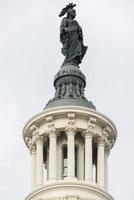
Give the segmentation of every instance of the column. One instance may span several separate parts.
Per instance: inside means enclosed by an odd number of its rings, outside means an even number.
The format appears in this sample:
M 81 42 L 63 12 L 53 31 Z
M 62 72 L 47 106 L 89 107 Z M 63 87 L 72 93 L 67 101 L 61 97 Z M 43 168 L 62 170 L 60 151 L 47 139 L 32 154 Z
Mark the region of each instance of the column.
M 31 172 L 32 178 L 31 176 L 32 180 L 32 189 L 34 189 L 36 185 L 36 146 L 34 145 L 32 145 L 30 149 L 31 156 L 32 162 L 32 174 Z
M 84 180 L 84 146 L 79 145 L 78 154 L 78 176 L 79 180 Z
M 49 180 L 49 149 L 47 149 L 47 180 Z
M 75 148 L 74 139 L 76 131 L 76 129 L 71 127 L 67 127 L 66 130 L 67 138 L 68 142 L 67 149 L 67 160 L 68 166 L 67 164 L 68 168 L 67 177 L 72 178 L 76 177 L 75 176 Z
M 37 155 L 36 156 L 36 186 L 42 186 L 43 184 L 43 136 L 38 136 L 36 140 Z
M 93 179 L 93 160 L 92 155 L 93 157 L 92 152 L 92 140 L 93 134 L 89 131 L 91 130 L 86 130 L 85 133 L 85 181 L 92 181 Z
M 57 134 L 56 130 L 51 130 L 49 133 L 49 180 L 51 181 L 55 181 L 56 179 L 56 132 Z
M 108 189 L 108 159 L 110 151 L 110 148 L 108 147 L 106 148 L 105 149 L 105 189 L 109 190 Z
M 104 140 L 103 138 L 99 138 L 98 141 L 98 145 L 97 160 L 97 182 L 99 186 L 104 188 L 105 184 L 105 145 Z

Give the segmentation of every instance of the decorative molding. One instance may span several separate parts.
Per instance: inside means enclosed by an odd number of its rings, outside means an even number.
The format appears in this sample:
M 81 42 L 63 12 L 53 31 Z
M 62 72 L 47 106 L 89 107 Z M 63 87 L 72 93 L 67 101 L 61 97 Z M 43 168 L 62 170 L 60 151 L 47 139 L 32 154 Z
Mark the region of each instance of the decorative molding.
M 32 141 L 32 145 L 38 136 L 39 134 L 39 125 L 37 123 L 33 123 L 30 127 L 30 131 L 32 131 L 32 140 L 31 143 Z
M 50 117 L 46 117 L 46 120 L 48 124 L 48 128 L 53 128 L 54 126 L 54 121 L 52 116 L 48 116 Z
M 32 144 L 32 138 L 30 137 L 26 137 L 25 139 L 26 145 L 27 143 L 28 148 L 30 148 Z
M 92 136 L 97 134 L 96 133 L 94 129 L 96 125 L 96 120 L 97 122 L 96 118 L 92 117 L 90 117 L 88 121 L 88 125 L 87 123 L 88 128 L 87 129 L 83 131 L 81 135 L 84 137 L 94 137 Z
M 105 147 L 108 152 L 112 147 L 114 143 L 115 142 L 113 138 L 109 137 L 112 135 L 112 131 L 110 127 L 109 128 L 108 126 L 104 128 L 103 131 L 102 135 L 106 136 L 107 140 L 106 138 L 105 145 Z
M 75 114 L 73 113 L 68 113 L 67 117 L 68 115 L 68 124 L 69 126 L 73 126 L 75 123 Z
M 98 144 L 100 145 L 104 145 L 106 150 L 109 152 L 112 147 L 114 143 L 115 142 L 113 138 L 110 138 L 110 136 L 112 132 L 112 130 L 107 126 L 108 127 L 104 127 L 102 131 L 102 136 L 99 136 L 97 139 Z
M 55 197 L 47 198 L 37 198 L 33 200 L 95 200 L 97 199 L 89 198 L 82 198 L 78 196 L 73 195 L 75 196 L 73 196 L 69 195 L 71 196 L 66 196 L 62 197 L 62 196 L 58 198 L 58 197 L 53 198 Z
M 36 145 L 32 144 L 29 149 L 31 154 L 36 152 Z
M 89 128 L 87 129 L 82 132 L 82 136 L 84 137 L 88 137 L 92 138 L 94 133 L 95 132 L 91 131 Z
M 57 129 L 56 128 L 52 128 L 50 129 L 49 129 L 47 133 L 49 137 L 55 137 L 59 136 L 59 133 Z
M 108 138 L 111 136 L 112 132 L 111 128 L 107 126 L 105 127 L 104 127 L 102 131 L 102 135 L 107 135 Z
M 65 132 L 67 135 L 71 135 L 70 134 L 75 136 L 76 132 L 77 132 L 77 128 L 74 126 L 68 126 L 65 128 Z
M 68 182 L 58 181 L 56 183 L 52 183 L 42 186 L 39 190 L 38 188 L 33 191 L 29 194 L 27 196 L 25 200 L 29 200 L 37 198 L 37 196 L 38 196 L 42 193 L 43 195 L 43 193 L 51 191 L 51 189 L 56 188 L 54 189 L 58 189 L 62 187 L 63 188 L 73 187 L 76 192 L 77 189 L 77 191 L 85 188 L 88 191 L 86 192 L 97 193 L 100 197 L 101 195 L 101 199 L 114 200 L 112 196 L 105 190 L 103 188 L 96 186 L 98 185 L 94 185 L 84 182 L 86 181 L 76 182 L 78 181 L 71 182 L 73 181 Z M 62 195 L 61 197 L 57 198 L 59 197 L 50 197 L 46 198 L 44 196 L 43 200 L 45 198 L 45 200 L 51 200 L 62 199 Z M 90 199 L 90 197 L 86 198 L 87 197 L 83 198 L 80 197 L 80 199 L 85 200 L 96 200 L 93 198 Z M 63 196 L 63 199 L 65 200 L 65 196 Z M 39 198 L 40 200 L 40 197 Z
M 110 141 L 109 139 L 105 145 L 106 151 L 109 152 L 112 147 L 113 146 L 115 141 L 113 140 L 115 139 L 110 139 Z
M 97 119 L 93 117 L 90 117 L 89 121 L 88 122 L 88 127 L 90 131 L 91 129 L 91 131 L 95 128 Z
M 35 122 L 30 126 L 30 130 L 33 131 L 37 131 L 39 127 L 38 123 L 35 123 Z
M 106 145 L 108 140 L 106 135 L 101 135 L 103 136 L 98 136 L 97 141 L 98 145 L 104 145 L 105 146 Z
M 54 121 L 52 116 L 48 116 L 50 117 L 46 117 L 46 120 L 48 124 L 48 128 L 49 128 L 47 132 L 48 136 L 51 137 L 56 137 L 60 134 L 59 133 L 58 131 L 55 127 Z
M 77 128 L 75 126 L 75 114 L 73 113 L 68 113 L 67 115 L 68 119 L 68 123 L 66 127 L 65 128 L 65 132 L 68 136 L 68 134 L 72 134 L 75 135 L 77 131 Z
M 44 137 L 42 135 L 38 135 L 36 138 L 35 142 L 37 143 L 35 144 L 42 144 L 43 142 Z

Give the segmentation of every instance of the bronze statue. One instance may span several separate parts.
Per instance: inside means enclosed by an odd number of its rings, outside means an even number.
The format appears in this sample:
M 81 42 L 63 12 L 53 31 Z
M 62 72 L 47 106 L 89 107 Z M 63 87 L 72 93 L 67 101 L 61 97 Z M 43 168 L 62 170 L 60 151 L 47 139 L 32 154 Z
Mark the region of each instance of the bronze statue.
M 65 57 L 64 63 L 62 64 L 71 64 L 76 65 L 78 66 L 81 62 L 87 50 L 87 46 L 84 46 L 83 41 L 83 36 L 82 29 L 79 24 L 75 19 L 76 15 L 76 10 L 73 8 L 77 5 L 76 4 L 70 3 L 66 7 L 62 9 L 61 14 L 60 12 L 59 17 L 61 17 L 67 14 L 67 16 L 63 18 L 60 27 L 60 40 L 63 46 L 62 51 L 62 52 Z

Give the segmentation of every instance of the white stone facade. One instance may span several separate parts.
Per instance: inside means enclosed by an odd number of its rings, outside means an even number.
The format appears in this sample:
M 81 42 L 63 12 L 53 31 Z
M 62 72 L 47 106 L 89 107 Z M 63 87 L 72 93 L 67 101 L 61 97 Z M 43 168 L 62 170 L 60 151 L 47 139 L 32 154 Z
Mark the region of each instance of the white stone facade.
M 26 198 L 26 200 L 44 200 L 51 199 L 59 200 L 63 199 L 74 200 L 78 199 L 97 200 L 113 200 L 112 196 L 108 192 L 108 155 L 116 140 L 117 132 L 113 122 L 105 116 L 94 110 L 82 107 L 74 106 L 64 106 L 45 110 L 32 118 L 26 125 L 24 128 L 23 134 L 24 140 L 31 153 L 32 163 L 32 191 Z M 47 177 L 45 181 L 43 180 L 44 176 L 44 171 Z

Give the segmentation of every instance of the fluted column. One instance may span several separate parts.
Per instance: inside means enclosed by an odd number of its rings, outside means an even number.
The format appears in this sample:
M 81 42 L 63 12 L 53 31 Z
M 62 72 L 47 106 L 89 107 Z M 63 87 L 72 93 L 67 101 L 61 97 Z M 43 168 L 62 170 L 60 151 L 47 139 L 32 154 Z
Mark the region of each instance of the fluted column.
M 36 156 L 36 185 L 39 186 L 43 185 L 43 136 L 38 136 L 36 140 L 37 155 Z
M 93 177 L 93 160 L 92 155 L 93 157 L 92 152 L 92 140 L 93 134 L 90 130 L 86 130 L 84 133 L 85 137 L 85 181 L 92 181 Z
M 105 142 L 103 137 L 101 138 L 100 136 L 98 139 L 98 148 L 97 163 L 97 182 L 99 186 L 104 188 L 105 184 Z
M 32 171 L 31 175 L 32 177 L 31 176 L 32 180 L 31 183 L 32 181 L 32 189 L 34 189 L 36 185 L 36 146 L 34 145 L 32 145 L 30 149 L 31 156 L 32 162 L 32 168 L 31 172 Z
M 54 128 L 54 130 L 51 130 L 49 133 L 49 180 L 54 181 L 56 180 L 56 142 L 57 132 Z
M 74 139 L 76 131 L 76 129 L 72 127 L 66 127 L 66 131 L 65 129 L 67 136 L 68 145 L 67 148 L 67 154 L 68 156 L 67 155 L 68 166 L 67 164 L 68 168 L 67 177 L 74 178 L 75 176 L 75 148 Z

